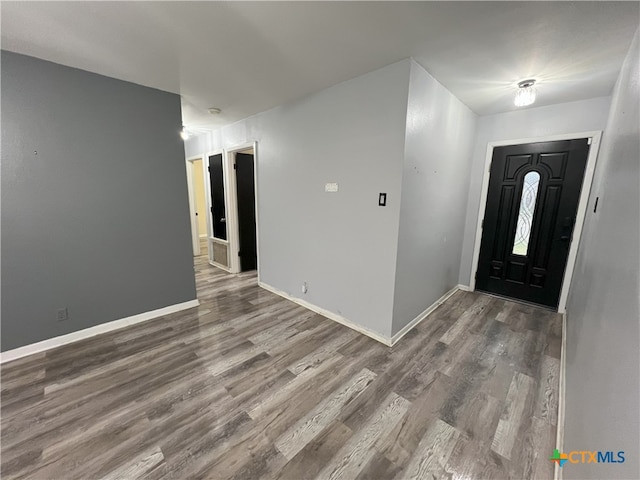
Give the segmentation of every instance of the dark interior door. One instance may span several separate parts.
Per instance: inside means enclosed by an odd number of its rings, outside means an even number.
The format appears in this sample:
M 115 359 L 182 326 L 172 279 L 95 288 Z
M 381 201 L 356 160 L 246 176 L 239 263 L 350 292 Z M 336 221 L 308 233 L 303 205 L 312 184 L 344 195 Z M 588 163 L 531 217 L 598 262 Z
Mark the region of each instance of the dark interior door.
M 589 148 L 587 139 L 579 139 L 499 147 L 494 149 L 476 280 L 476 289 L 550 307 L 557 308 L 568 255 Z
M 255 270 L 257 267 L 257 248 L 256 244 L 255 199 L 254 168 L 254 155 L 237 153 L 236 156 L 236 174 L 239 228 L 240 261 L 241 271 Z
M 227 239 L 225 203 L 222 154 L 209 156 L 209 170 L 211 194 L 211 209 L 213 232 L 214 237 L 225 240 Z

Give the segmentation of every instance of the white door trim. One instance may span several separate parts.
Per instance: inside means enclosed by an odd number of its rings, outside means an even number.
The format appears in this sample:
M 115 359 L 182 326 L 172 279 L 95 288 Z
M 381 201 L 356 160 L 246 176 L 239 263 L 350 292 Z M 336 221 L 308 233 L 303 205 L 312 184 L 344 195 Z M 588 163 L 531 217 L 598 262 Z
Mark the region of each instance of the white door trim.
M 198 226 L 196 218 L 196 204 L 193 169 L 195 168 L 194 161 L 202 160 L 204 165 L 204 159 L 202 155 L 198 155 L 186 159 L 186 170 L 187 180 L 188 196 L 192 237 L 192 244 L 194 256 L 200 255 L 200 243 Z
M 567 263 L 561 290 L 558 308 L 558 313 L 565 313 L 567 300 L 576 260 L 578 248 L 580 241 L 586 215 L 591 188 L 601 139 L 602 131 L 590 131 L 580 133 L 566 134 L 520 139 L 493 141 L 488 143 L 483 174 L 480 202 L 477 220 L 470 281 L 470 289 L 474 291 L 475 287 L 482 233 L 482 223 L 485 214 L 491 164 L 494 147 L 532 143 L 587 138 L 592 138 L 579 200 L 575 226 L 572 235 Z
M 225 166 L 228 173 L 226 178 L 228 185 L 226 197 L 227 201 L 227 227 L 229 246 L 230 264 L 230 268 L 233 273 L 240 273 L 240 263 L 238 255 L 239 249 L 239 220 L 238 216 L 236 172 L 234 168 L 235 154 L 249 149 L 253 149 L 254 161 L 254 178 L 255 200 L 256 228 L 257 277 L 260 282 L 260 255 L 258 195 L 259 197 L 258 178 L 258 154 L 257 141 L 252 141 L 229 148 L 225 150 L 226 154 Z
M 213 223 L 211 217 L 211 190 L 209 170 L 209 160 L 210 156 L 218 155 L 222 155 L 223 161 L 223 184 L 225 191 L 225 197 L 227 191 L 225 166 L 224 161 L 225 155 L 223 149 L 219 149 L 204 153 L 203 166 L 203 171 L 205 187 L 205 197 L 207 210 L 206 214 L 207 224 L 207 234 L 208 256 L 209 264 L 223 269 L 228 271 L 228 267 L 215 262 L 213 256 L 213 246 L 212 244 L 214 240 L 213 227 Z M 221 241 L 225 240 L 217 239 Z

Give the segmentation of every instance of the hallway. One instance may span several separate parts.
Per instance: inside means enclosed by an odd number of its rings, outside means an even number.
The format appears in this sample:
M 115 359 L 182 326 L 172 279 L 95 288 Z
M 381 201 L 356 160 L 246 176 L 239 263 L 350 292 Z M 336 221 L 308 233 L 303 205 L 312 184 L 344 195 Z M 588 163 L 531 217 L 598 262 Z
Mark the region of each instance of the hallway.
M 553 478 L 553 464 L 548 460 L 555 446 L 558 399 L 558 376 L 561 341 L 561 317 L 550 312 L 474 293 L 458 291 L 392 349 L 257 287 L 255 274 L 231 275 L 208 265 L 205 254 L 195 258 L 199 307 L 2 365 L 2 478 L 285 478 L 405 479 L 448 478 Z

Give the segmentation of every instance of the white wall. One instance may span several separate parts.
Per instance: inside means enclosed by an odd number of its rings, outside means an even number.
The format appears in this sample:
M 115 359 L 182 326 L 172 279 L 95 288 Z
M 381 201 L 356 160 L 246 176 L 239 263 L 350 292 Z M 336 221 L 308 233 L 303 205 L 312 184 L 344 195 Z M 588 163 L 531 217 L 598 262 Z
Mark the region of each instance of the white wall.
M 400 204 L 400 198 L 410 61 L 407 59 L 329 88 L 293 103 L 264 112 L 214 132 L 207 138 L 199 138 L 187 143 L 187 155 L 196 155 L 204 150 L 228 149 L 257 140 L 257 184 L 259 227 L 259 264 L 261 281 L 277 289 L 341 316 L 352 322 L 386 337 L 390 337 Z M 338 182 L 339 193 L 324 193 L 326 182 Z M 387 192 L 387 207 L 378 207 L 378 192 Z M 302 282 L 308 283 L 308 294 L 301 293 Z
M 617 478 L 640 478 L 640 377 L 640 308 L 640 134 L 639 107 L 640 103 L 639 36 L 637 32 L 614 91 L 611 110 L 600 152 L 586 220 L 567 308 L 566 390 L 565 451 L 575 449 L 626 451 L 626 460 L 623 464 L 574 465 L 564 469 L 564 479 Z M 597 213 L 592 213 L 595 197 L 599 197 Z
M 466 209 L 466 220 L 459 276 L 459 283 L 469 285 L 472 268 L 472 259 L 480 200 L 483 171 L 488 143 L 494 141 L 513 140 L 562 134 L 604 130 L 611 101 L 610 96 L 592 99 L 536 108 L 531 108 L 510 112 L 480 117 L 478 120 L 474 145 L 470 178 L 468 201 Z
M 393 319 L 393 334 L 395 334 L 458 283 L 458 279 L 468 193 L 469 176 L 476 120 L 476 115 L 455 97 L 419 65 L 412 61 L 409 91 L 405 141 L 405 156 L 403 174 Z
M 190 136 L 189 139 L 184 142 L 185 156 L 187 158 L 191 158 L 203 155 L 210 152 L 212 148 L 211 135 L 209 134 L 202 134 L 195 136 Z

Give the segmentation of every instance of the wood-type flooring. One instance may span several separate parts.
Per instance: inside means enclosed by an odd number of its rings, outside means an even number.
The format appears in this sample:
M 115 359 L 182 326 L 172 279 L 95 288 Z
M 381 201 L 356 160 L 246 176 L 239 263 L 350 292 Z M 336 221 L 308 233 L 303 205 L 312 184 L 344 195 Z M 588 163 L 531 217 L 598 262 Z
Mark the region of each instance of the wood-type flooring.
M 3 479 L 180 479 L 185 478 L 238 479 L 278 478 L 285 479 L 549 479 L 553 477 L 552 455 L 557 426 L 561 317 L 548 311 L 476 293 L 458 291 L 392 349 L 258 287 L 255 274 L 231 275 L 208 265 L 205 256 L 195 258 L 199 307 L 4 364 L 1 370 L 1 474 Z

